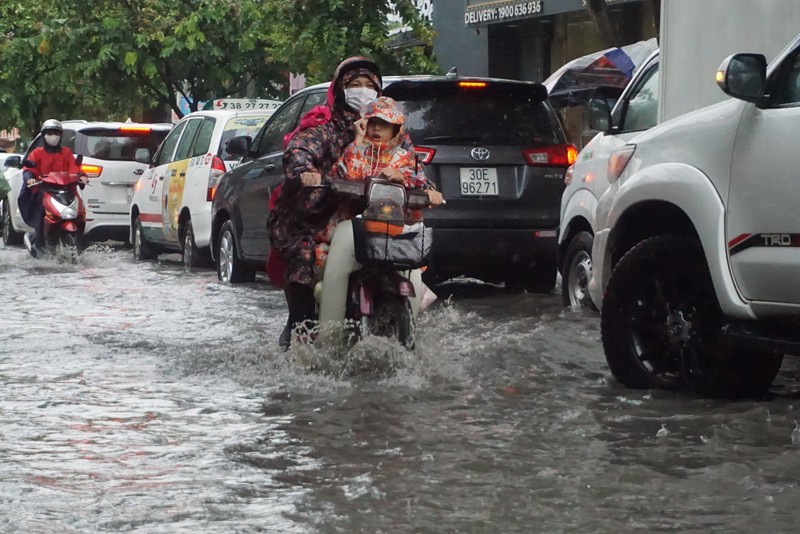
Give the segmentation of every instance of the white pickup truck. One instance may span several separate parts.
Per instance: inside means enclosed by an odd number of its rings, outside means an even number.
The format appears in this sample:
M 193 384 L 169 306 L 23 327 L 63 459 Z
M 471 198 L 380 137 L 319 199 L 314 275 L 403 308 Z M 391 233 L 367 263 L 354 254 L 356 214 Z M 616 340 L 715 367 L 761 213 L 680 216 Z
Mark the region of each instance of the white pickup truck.
M 589 286 L 592 299 L 601 309 L 601 335 L 607 361 L 615 378 L 627 387 L 678 389 L 725 396 L 759 395 L 770 386 L 780 367 L 784 354 L 800 354 L 800 166 L 800 149 L 800 35 L 768 66 L 763 54 L 735 54 L 724 61 L 716 76 L 718 86 L 732 98 L 656 126 L 610 154 L 608 169 L 609 187 L 599 201 L 595 215 L 597 230 L 592 251 L 593 273 Z
M 740 50 L 758 51 L 770 59 L 774 58 L 795 35 L 800 24 L 800 7 L 797 0 L 662 0 L 659 39 L 660 48 L 641 65 L 611 111 L 602 99 L 591 102 L 590 109 L 590 125 L 600 132 L 580 151 L 561 201 L 559 241 L 559 266 L 562 276 L 562 297 L 564 305 L 576 309 L 592 305 L 587 288 L 592 269 L 591 249 L 595 230 L 595 210 L 598 200 L 609 185 L 606 175 L 609 153 L 655 125 L 723 100 L 727 96 L 714 84 L 714 73 L 724 58 Z

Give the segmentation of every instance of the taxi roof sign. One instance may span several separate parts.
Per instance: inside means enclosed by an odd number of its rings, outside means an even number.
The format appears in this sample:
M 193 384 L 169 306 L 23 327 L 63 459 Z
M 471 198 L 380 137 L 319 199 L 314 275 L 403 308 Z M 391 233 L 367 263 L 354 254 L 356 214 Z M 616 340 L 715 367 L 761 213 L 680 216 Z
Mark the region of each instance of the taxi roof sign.
M 261 99 L 228 98 L 209 100 L 202 109 L 207 110 L 250 110 L 273 111 L 277 109 L 283 102 L 279 100 Z

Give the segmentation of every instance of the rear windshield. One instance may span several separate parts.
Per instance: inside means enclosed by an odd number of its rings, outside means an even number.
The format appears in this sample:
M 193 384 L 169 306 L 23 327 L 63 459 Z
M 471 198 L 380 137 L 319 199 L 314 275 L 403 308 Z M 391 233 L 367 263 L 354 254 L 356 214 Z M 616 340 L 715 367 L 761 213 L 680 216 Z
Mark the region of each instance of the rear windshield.
M 483 88 L 461 88 L 452 83 L 442 84 L 427 84 L 423 90 L 418 87 L 409 90 L 391 86 L 384 92 L 399 102 L 406 116 L 406 128 L 415 144 L 466 144 L 475 143 L 499 145 L 522 146 L 550 145 L 564 142 L 559 122 L 551 108 L 541 100 L 540 92 L 525 86 L 516 86 L 508 84 L 490 86 Z
M 134 161 L 134 156 L 137 149 L 144 148 L 149 150 L 150 154 L 154 154 L 162 140 L 166 137 L 168 131 L 151 131 L 144 133 L 135 133 L 121 132 L 117 130 L 98 129 L 96 130 L 81 130 L 80 135 L 84 137 L 81 148 L 81 153 L 91 157 L 109 161 Z
M 226 124 L 222 136 L 219 149 L 218 154 L 223 160 L 238 160 L 240 156 L 235 156 L 228 153 L 225 149 L 225 143 L 231 138 L 237 136 L 250 136 L 252 140 L 256 135 L 262 126 L 271 115 L 271 113 L 267 113 L 262 116 L 252 116 L 232 118 Z

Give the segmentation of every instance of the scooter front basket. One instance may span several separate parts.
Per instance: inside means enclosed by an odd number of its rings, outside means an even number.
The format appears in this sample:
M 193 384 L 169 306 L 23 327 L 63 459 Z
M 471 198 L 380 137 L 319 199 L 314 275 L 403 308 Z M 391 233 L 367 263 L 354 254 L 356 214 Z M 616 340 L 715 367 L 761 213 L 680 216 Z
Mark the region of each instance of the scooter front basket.
M 391 225 L 373 225 L 371 220 L 356 216 L 353 220 L 354 243 L 356 260 L 363 265 L 371 263 L 379 263 L 412 269 L 420 267 L 426 264 L 431 251 L 432 239 L 432 229 L 424 226 L 422 222 L 404 226 L 400 233 L 393 231 Z M 370 231 L 378 228 L 385 228 L 383 232 Z

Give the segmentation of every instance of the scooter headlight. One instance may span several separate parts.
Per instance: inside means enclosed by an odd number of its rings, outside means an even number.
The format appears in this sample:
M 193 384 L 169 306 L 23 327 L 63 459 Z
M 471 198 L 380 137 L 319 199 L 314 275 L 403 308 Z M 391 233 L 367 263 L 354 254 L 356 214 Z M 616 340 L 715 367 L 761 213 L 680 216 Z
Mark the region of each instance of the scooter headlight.
M 77 218 L 77 211 L 71 207 L 66 207 L 62 210 L 61 215 L 62 219 L 66 220 L 69 219 L 73 219 Z

